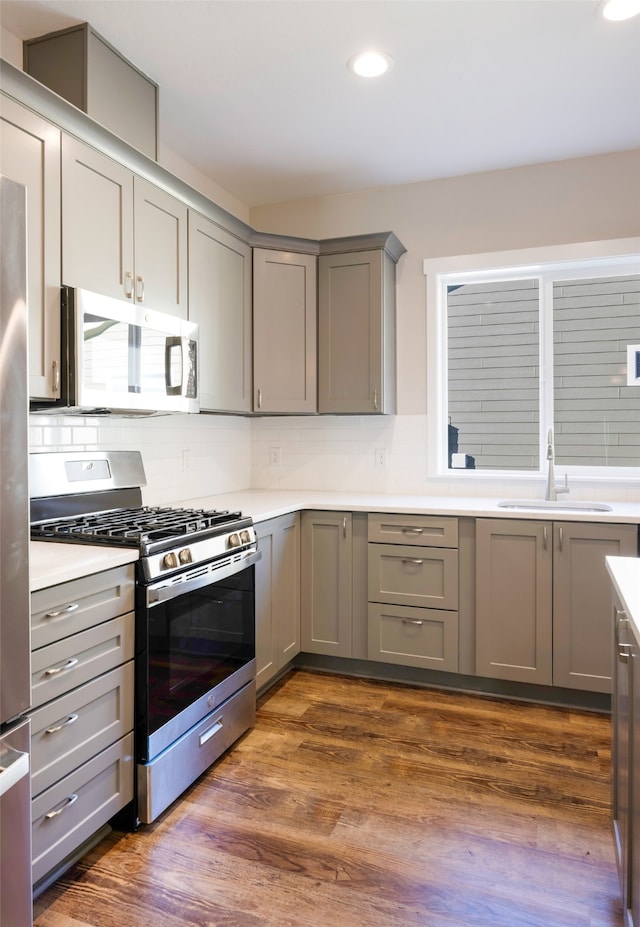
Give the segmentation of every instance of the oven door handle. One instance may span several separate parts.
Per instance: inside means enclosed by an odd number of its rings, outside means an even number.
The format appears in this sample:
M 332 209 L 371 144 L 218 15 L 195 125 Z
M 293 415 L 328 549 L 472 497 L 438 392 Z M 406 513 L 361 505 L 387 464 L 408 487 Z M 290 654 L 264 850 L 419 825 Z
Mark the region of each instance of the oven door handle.
M 261 559 L 262 554 L 260 550 L 249 550 L 241 554 L 241 559 L 235 560 L 230 564 L 217 570 L 182 582 L 162 584 L 162 583 L 149 586 L 146 591 L 146 607 L 150 608 L 206 586 L 212 585 L 233 575 L 238 573 L 256 563 Z

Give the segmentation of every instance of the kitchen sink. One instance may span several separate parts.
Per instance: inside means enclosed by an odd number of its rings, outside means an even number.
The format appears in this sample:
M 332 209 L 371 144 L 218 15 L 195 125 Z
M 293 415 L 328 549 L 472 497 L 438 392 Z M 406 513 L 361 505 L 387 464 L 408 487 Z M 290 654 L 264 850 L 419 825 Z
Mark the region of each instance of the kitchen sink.
M 507 509 L 537 511 L 565 511 L 588 512 L 608 512 L 612 511 L 612 507 L 606 503 L 588 502 L 579 502 L 535 500 L 505 500 L 497 503 L 498 507 Z

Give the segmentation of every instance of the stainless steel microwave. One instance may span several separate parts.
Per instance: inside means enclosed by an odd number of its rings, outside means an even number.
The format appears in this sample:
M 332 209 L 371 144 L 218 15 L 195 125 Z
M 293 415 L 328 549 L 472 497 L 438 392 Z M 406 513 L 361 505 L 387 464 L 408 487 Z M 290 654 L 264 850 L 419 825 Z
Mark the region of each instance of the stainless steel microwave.
M 63 287 L 61 293 L 62 330 L 60 399 L 53 404 L 33 406 L 31 411 L 138 414 L 199 412 L 198 326 L 177 317 L 80 289 Z

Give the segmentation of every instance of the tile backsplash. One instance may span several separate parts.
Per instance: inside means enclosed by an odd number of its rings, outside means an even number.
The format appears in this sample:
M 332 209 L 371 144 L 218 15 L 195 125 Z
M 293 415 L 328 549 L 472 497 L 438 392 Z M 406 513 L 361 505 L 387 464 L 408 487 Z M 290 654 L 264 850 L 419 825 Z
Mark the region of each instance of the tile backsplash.
M 143 493 L 143 503 L 154 505 L 163 505 L 247 488 L 250 484 L 251 422 L 242 417 L 198 415 L 174 415 L 130 418 L 89 416 L 85 417 L 32 414 L 30 418 L 30 452 L 104 449 L 141 451 L 147 480 Z
M 472 482 L 455 477 L 434 479 L 427 478 L 427 415 L 367 416 L 288 416 L 253 418 L 219 415 L 174 415 L 140 418 L 52 416 L 30 415 L 31 452 L 50 450 L 76 450 L 113 449 L 141 450 L 147 479 L 142 498 L 146 504 L 165 505 L 243 489 L 298 489 L 401 494 L 406 495 L 543 498 L 545 478 L 538 476 L 517 480 L 483 477 Z M 570 481 L 573 499 L 640 502 L 640 481 Z

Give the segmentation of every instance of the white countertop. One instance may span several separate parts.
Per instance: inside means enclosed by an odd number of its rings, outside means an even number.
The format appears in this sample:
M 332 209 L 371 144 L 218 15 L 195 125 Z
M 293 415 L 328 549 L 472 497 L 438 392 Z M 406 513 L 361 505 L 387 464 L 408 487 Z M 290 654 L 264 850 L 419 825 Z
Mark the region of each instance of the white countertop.
M 564 510 L 519 510 L 499 508 L 495 498 L 395 495 L 325 491 L 305 491 L 248 490 L 196 498 L 175 503 L 175 507 L 239 510 L 258 522 L 305 509 L 440 515 L 477 517 L 489 517 L 640 524 L 640 504 L 611 502 L 611 512 L 587 512 Z M 30 582 L 32 591 L 138 560 L 137 550 L 48 542 L 30 542 Z
M 177 504 L 194 507 L 239 510 L 253 517 L 254 521 L 262 521 L 298 510 L 308 509 L 443 515 L 479 517 L 489 517 L 640 524 L 640 503 L 609 502 L 611 512 L 588 512 L 562 509 L 522 510 L 499 508 L 498 503 L 503 498 L 397 495 L 326 491 L 307 491 L 248 490 L 237 492 L 190 499 Z M 538 500 L 530 498 L 529 503 L 536 504 Z
M 607 569 L 612 579 L 613 585 L 619 597 L 620 601 L 633 628 L 636 637 L 640 638 L 640 559 L 619 557 L 606 557 Z
M 130 548 L 118 548 L 49 542 L 39 542 L 31 541 L 30 546 L 30 591 L 35 591 L 125 564 L 135 562 L 138 558 L 138 551 Z

